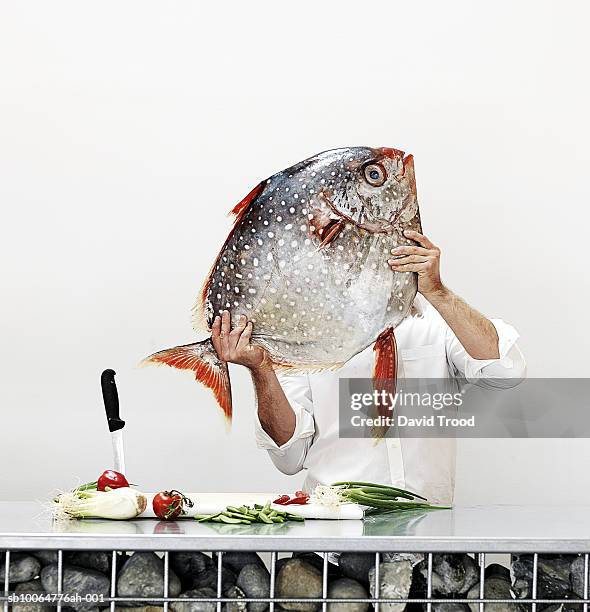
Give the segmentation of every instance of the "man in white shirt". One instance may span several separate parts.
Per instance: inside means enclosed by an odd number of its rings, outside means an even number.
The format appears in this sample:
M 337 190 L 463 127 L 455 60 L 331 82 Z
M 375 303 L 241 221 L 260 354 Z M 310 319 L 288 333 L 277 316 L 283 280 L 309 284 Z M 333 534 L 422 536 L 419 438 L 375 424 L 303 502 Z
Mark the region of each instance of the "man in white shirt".
M 264 349 L 250 344 L 252 325 L 243 316 L 235 329 L 231 331 L 229 312 L 214 321 L 212 340 L 220 359 L 249 367 L 253 378 L 258 402 L 256 436 L 259 447 L 266 449 L 276 467 L 287 475 L 308 470 L 304 488 L 310 492 L 317 483 L 328 484 L 336 481 L 357 480 L 391 484 L 419 492 L 436 503 L 450 503 L 454 496 L 456 440 L 447 438 L 392 438 L 377 443 L 367 438 L 339 438 L 338 390 L 340 378 L 372 378 L 374 354 L 371 346 L 354 357 L 336 372 L 331 371 L 302 375 L 276 375 Z M 447 288 L 440 279 L 440 250 L 424 235 L 409 230 L 406 235 L 420 246 L 401 246 L 392 250 L 392 259 L 388 262 L 394 272 L 418 273 L 418 293 L 413 314 L 407 317 L 395 330 L 398 352 L 398 374 L 410 378 L 436 378 L 461 377 L 470 382 L 489 387 L 513 387 L 526 375 L 525 359 L 516 344 L 518 334 L 513 327 L 499 319 L 488 319 Z

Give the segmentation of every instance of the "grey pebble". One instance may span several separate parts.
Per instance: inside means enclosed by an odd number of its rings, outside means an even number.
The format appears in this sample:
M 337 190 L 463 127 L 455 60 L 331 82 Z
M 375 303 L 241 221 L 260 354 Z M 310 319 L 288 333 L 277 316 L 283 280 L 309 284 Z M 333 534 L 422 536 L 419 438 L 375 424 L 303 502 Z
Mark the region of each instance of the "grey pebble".
M 263 561 L 256 552 L 246 551 L 231 551 L 223 553 L 222 564 L 232 569 L 237 574 L 239 574 L 242 568 L 247 565 L 256 564 L 264 565 Z M 214 563 L 217 567 L 217 555 L 214 555 Z
M 110 581 L 105 575 L 95 570 L 65 565 L 63 567 L 63 576 L 62 593 L 70 595 L 79 595 L 83 598 L 87 595 L 95 595 L 108 597 L 110 592 Z M 58 575 L 58 568 L 57 564 L 51 564 L 44 567 L 41 572 L 41 582 L 45 591 L 49 593 L 57 593 Z M 83 601 L 79 603 L 71 602 L 64 604 L 77 610 L 81 610 L 88 611 L 97 607 L 97 603 Z
M 164 593 L 164 568 L 163 561 L 154 552 L 135 552 L 124 564 L 117 577 L 117 595 L 123 597 L 162 597 Z M 181 591 L 180 581 L 172 569 L 169 570 L 168 593 L 170 597 L 177 597 Z
M 322 572 L 314 566 L 303 560 L 296 558 L 292 558 L 285 562 L 277 576 L 276 585 L 276 597 L 294 598 L 296 597 L 305 598 L 320 598 L 322 595 Z M 284 602 L 280 606 L 286 610 L 291 610 L 301 612 L 313 612 L 319 608 L 321 604 L 313 602 L 306 603 Z
M 338 561 L 340 570 L 344 576 L 357 580 L 368 585 L 369 581 L 369 573 L 375 566 L 375 554 L 371 553 L 362 553 L 346 552 L 341 554 Z
M 479 578 L 479 567 L 476 563 L 473 558 L 466 554 L 450 554 L 433 554 L 432 568 L 433 572 L 432 579 L 432 586 L 433 594 L 445 595 L 462 594 L 467 593 L 472 586 L 478 582 Z M 427 565 L 425 561 L 418 565 L 423 577 L 427 578 Z
M 379 593 L 380 597 L 393 599 L 400 598 L 407 598 L 411 588 L 413 568 L 410 561 L 405 560 L 392 563 L 381 563 L 379 566 Z M 384 612 L 403 612 L 407 604 L 397 603 L 382 603 L 379 608 Z M 373 597 L 376 597 L 375 572 L 375 568 L 372 568 L 369 573 L 370 592 Z
M 244 565 L 239 573 L 236 584 L 243 593 L 249 598 L 266 598 L 270 596 L 270 575 L 266 567 L 257 563 Z M 248 608 L 249 612 L 263 612 L 269 607 L 269 603 L 259 602 L 253 602 L 248 604 Z
M 27 582 L 32 580 L 39 575 L 41 568 L 41 564 L 39 560 L 30 554 L 12 552 L 10 556 L 9 582 L 13 584 L 18 583 Z M 0 580 L 4 579 L 6 565 L 5 562 L 5 555 L 2 553 L 0 564 Z
M 12 605 L 12 612 L 46 612 L 51 608 L 55 608 L 55 606 L 50 603 L 34 602 L 17 602 Z M 45 594 L 45 591 L 39 579 L 34 580 L 17 584 L 15 588 L 15 593 L 20 595 L 23 594 Z
M 130 607 L 125 607 L 123 608 L 119 606 L 114 607 L 116 611 L 129 612 L 163 612 L 163 606 L 146 605 L 148 606 Z M 109 610 L 106 607 L 105 610 Z
M 585 569 L 584 556 L 575 558 L 570 567 L 570 575 L 572 591 L 582 599 L 584 596 L 584 571 Z
M 515 599 L 509 582 L 503 576 L 493 575 L 485 579 L 484 586 L 484 597 L 490 599 Z M 488 612 L 522 612 L 522 607 L 516 603 L 499 603 L 497 604 L 486 604 L 484 609 Z M 480 583 L 478 581 L 469 591 L 467 595 L 468 598 L 479 598 Z M 471 612 L 479 612 L 479 603 L 468 604 Z
M 339 578 L 330 584 L 328 590 L 328 597 L 336 599 L 360 599 L 369 597 L 367 590 L 360 582 L 350 578 Z M 348 603 L 329 603 L 327 609 L 331 612 L 366 612 L 371 604 L 367 603 L 356 603 L 352 602 Z
M 54 550 L 39 550 L 37 551 L 32 551 L 31 554 L 40 561 L 42 566 L 48 565 L 52 563 L 57 563 L 58 559 L 58 551 Z
M 173 612 L 215 612 L 216 608 L 216 604 L 208 601 L 194 602 L 172 602 L 168 605 Z M 187 591 L 179 595 L 180 598 L 207 597 L 215 596 L 215 594 L 211 595 L 210 589 L 207 588 L 203 589 L 195 589 Z
M 510 570 L 506 567 L 497 563 L 492 563 L 485 568 L 485 578 L 500 578 L 505 580 L 511 582 Z
M 235 601 L 237 602 L 226 602 L 223 606 L 223 612 L 246 612 L 248 605 L 246 602 Z M 245 598 L 246 596 L 244 592 L 237 586 L 232 586 L 228 591 L 226 596 L 229 598 Z
M 432 604 L 432 610 L 435 612 L 470 612 L 470 609 L 468 605 L 463 603 L 443 602 Z
M 172 552 L 170 555 L 170 565 L 172 568 L 181 579 L 201 573 L 210 568 L 213 567 L 213 560 L 207 555 L 201 552 L 196 551 L 194 552 Z
M 538 554 L 537 571 L 537 597 L 543 599 L 567 598 L 571 596 L 570 573 L 572 562 L 575 558 L 575 555 L 551 554 Z M 531 596 L 532 592 L 533 564 L 533 554 L 513 554 L 511 565 L 511 573 L 513 580 L 512 588 L 517 598 L 527 598 Z M 536 606 L 538 612 L 556 612 L 562 604 L 540 604 Z M 528 604 L 523 608 L 530 609 L 530 604 Z
M 218 573 L 217 568 L 210 566 L 200 573 L 184 576 L 182 580 L 183 586 L 183 590 L 187 590 L 202 589 L 206 587 L 213 589 L 216 594 L 217 590 Z M 236 584 L 237 577 L 233 571 L 226 567 L 222 567 L 222 593 L 225 594 L 230 588 Z
M 111 553 L 100 551 L 73 551 L 64 554 L 64 561 L 68 564 L 95 570 L 109 575 L 112 557 Z

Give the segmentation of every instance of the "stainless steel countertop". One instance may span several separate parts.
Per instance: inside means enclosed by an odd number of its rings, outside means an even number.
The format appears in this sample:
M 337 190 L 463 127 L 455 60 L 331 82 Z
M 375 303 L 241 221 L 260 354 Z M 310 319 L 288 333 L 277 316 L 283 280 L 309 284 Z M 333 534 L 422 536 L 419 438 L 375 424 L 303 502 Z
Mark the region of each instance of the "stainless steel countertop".
M 472 552 L 590 552 L 590 506 L 460 506 L 451 510 L 423 511 L 410 511 L 357 521 L 308 520 L 305 524 L 295 523 L 272 525 L 238 525 L 200 524 L 191 519 L 172 522 L 153 519 L 138 519 L 130 521 L 84 520 L 54 524 L 39 502 L 0 502 L 0 549 L 24 549 L 179 550 L 200 550 L 313 551 L 332 552 L 343 551 Z

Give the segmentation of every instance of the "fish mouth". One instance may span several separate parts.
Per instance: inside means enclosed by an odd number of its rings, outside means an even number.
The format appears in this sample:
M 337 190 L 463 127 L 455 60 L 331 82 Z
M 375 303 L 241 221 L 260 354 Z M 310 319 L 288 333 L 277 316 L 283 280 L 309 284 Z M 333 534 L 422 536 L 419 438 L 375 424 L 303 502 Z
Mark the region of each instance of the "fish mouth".
M 391 159 L 403 162 L 405 157 L 409 157 L 409 155 L 406 155 L 405 152 L 394 148 L 385 147 L 381 147 L 376 149 L 381 156 L 387 157 Z

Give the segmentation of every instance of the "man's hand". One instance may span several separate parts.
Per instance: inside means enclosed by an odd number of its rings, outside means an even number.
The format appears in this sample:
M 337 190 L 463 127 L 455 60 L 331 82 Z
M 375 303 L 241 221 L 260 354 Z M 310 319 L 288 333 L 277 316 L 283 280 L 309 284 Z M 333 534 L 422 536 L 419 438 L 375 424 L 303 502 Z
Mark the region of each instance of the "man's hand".
M 425 235 L 412 230 L 408 230 L 403 233 L 406 237 L 418 242 L 420 246 L 402 246 L 394 248 L 391 252 L 396 258 L 387 261 L 394 272 L 416 272 L 418 276 L 418 291 L 428 299 L 441 293 L 445 289 L 440 277 L 440 249 L 433 244 Z
M 396 258 L 387 261 L 394 272 L 416 272 L 418 276 L 418 290 L 439 312 L 471 357 L 482 360 L 499 358 L 499 341 L 495 326 L 484 316 L 443 285 L 440 276 L 440 250 L 425 235 L 408 229 L 403 235 L 417 242 L 421 246 L 402 246 L 394 248 L 391 252 Z
M 219 358 L 224 361 L 242 365 L 250 369 L 255 388 L 257 399 L 257 408 L 260 422 L 262 427 L 278 446 L 285 444 L 293 436 L 296 425 L 296 417 L 277 378 L 267 351 L 258 346 L 251 344 L 252 324 L 245 315 L 240 316 L 237 326 L 232 331 L 231 326 L 231 315 L 226 309 L 221 316 L 216 316 L 212 326 L 212 342 Z
M 219 358 L 224 361 L 239 364 L 254 370 L 262 368 L 266 366 L 271 367 L 267 352 L 263 348 L 251 344 L 252 324 L 245 315 L 240 316 L 237 326 L 231 330 L 231 316 L 228 310 L 224 310 L 221 317 L 216 315 L 212 327 L 212 342 Z

